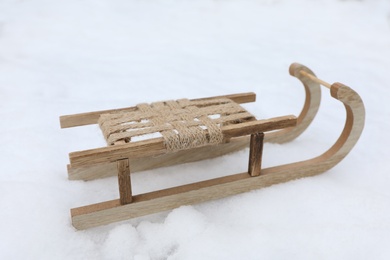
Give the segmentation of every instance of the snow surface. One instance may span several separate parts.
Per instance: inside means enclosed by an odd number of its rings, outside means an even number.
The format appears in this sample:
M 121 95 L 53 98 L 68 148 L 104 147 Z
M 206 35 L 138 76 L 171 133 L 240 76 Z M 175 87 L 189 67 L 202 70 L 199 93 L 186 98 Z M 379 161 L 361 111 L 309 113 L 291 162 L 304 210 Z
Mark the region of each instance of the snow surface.
M 389 160 L 390 76 L 390 2 L 382 0 L 351 1 L 299 0 L 225 0 L 152 0 L 148 1 L 126 0 L 34 0 L 29 1 L 3 0 L 0 4 L 0 159 L 0 259 L 334 259 L 390 259 L 390 164 Z M 110 178 L 87 182 L 67 180 L 66 166 L 69 152 L 105 145 L 97 126 L 91 126 L 60 130 L 58 119 L 60 115 L 129 106 L 142 102 L 188 97 L 193 98 L 251 91 L 258 93 L 258 102 L 244 106 L 261 118 L 299 113 L 303 102 L 303 89 L 299 82 L 288 75 L 288 65 L 295 61 L 307 65 L 325 80 L 344 82 L 361 94 L 367 109 L 366 127 L 360 140 L 348 157 L 333 169 L 324 174 L 193 206 L 184 206 L 174 210 L 83 231 L 76 231 L 71 224 L 69 208 L 118 198 L 116 178 Z M 342 129 L 344 113 L 341 105 L 324 92 L 320 113 L 308 131 L 290 144 L 265 146 L 264 167 L 313 157 L 326 150 L 335 140 Z M 135 174 L 133 181 L 135 194 L 240 172 L 246 169 L 248 150 L 215 159 Z

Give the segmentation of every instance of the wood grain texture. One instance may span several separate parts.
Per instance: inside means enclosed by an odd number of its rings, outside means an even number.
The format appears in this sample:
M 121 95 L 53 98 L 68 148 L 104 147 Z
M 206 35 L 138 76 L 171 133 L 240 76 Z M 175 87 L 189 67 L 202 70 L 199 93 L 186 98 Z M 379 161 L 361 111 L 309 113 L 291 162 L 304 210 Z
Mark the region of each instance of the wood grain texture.
M 277 131 L 265 133 L 265 137 L 264 142 L 281 143 L 290 141 L 301 135 L 311 123 L 318 111 L 321 99 L 321 90 L 319 84 L 302 75 L 301 71 L 315 75 L 311 70 L 303 65 L 296 63 L 292 63 L 289 69 L 290 75 L 298 78 L 303 84 L 305 91 L 305 100 L 303 108 L 297 119 L 297 126 Z M 231 138 L 232 145 L 221 144 L 207 147 L 207 148 L 180 151 L 174 154 L 162 155 L 157 157 L 153 156 L 137 159 L 131 159 L 132 172 L 136 172 L 166 166 L 170 166 L 182 163 L 186 163 L 211 158 L 243 149 L 249 147 L 249 138 Z M 68 177 L 72 180 L 89 180 L 116 175 L 116 166 L 111 163 L 103 165 L 86 167 L 73 165 L 68 167 Z M 242 101 L 235 97 L 235 100 Z
M 71 115 L 65 115 L 60 117 L 60 124 L 61 128 L 66 128 L 80 126 L 93 124 L 97 124 L 97 122 L 101 114 L 112 113 L 122 112 L 124 111 L 129 112 L 134 111 L 138 108 L 134 107 L 126 107 L 128 108 L 123 108 L 107 110 L 96 111 L 92 112 L 75 114 Z M 247 93 L 241 93 L 228 95 L 218 96 L 205 98 L 195 99 L 191 100 L 204 100 L 216 98 L 228 98 L 239 104 L 253 102 L 256 100 L 256 94 L 252 92 Z
M 136 142 L 88 150 L 69 153 L 69 155 L 71 166 L 76 166 L 74 167 L 92 165 L 100 163 L 107 163 L 126 158 L 140 158 L 158 156 L 167 153 L 162 137 Z M 226 125 L 221 128 L 223 135 L 227 138 L 237 137 L 254 133 L 275 130 L 296 125 L 296 118 L 293 116 L 284 116 L 263 120 L 250 121 L 238 124 Z
M 300 73 L 302 71 L 315 77 L 316 77 L 314 73 L 308 68 L 303 65 L 296 63 L 290 64 L 289 70 L 289 74 L 299 79 L 303 84 L 305 91 L 305 100 L 304 105 L 297 119 L 297 126 L 292 128 L 285 129 L 271 133 L 265 133 L 265 142 L 278 143 L 283 143 L 288 142 L 293 140 L 302 134 L 306 130 L 313 120 L 318 112 L 321 100 L 321 88 L 319 83 L 314 81 Z
M 129 143 L 125 144 L 93 149 L 81 151 L 73 152 L 69 154 L 70 163 L 72 167 L 85 166 L 97 164 L 102 163 L 114 162 L 121 159 L 130 158 L 141 158 L 151 156 L 149 157 L 160 155 L 166 153 L 166 149 L 162 140 L 162 138 L 155 138 L 151 139 L 133 143 Z
M 260 176 L 252 177 L 247 173 L 238 174 L 164 190 L 133 196 L 133 203 L 121 206 L 118 200 L 110 201 L 73 209 L 71 211 L 73 225 L 78 229 L 83 229 L 106 224 L 131 218 L 171 209 L 184 205 L 199 203 L 213 199 L 217 199 L 244 192 L 299 178 L 313 176 L 328 170 L 333 167 L 343 159 L 350 151 L 354 146 L 358 140 L 364 127 L 365 115 L 365 111 L 363 103 L 359 95 L 349 87 L 339 83 L 335 83 L 331 85 L 330 95 L 344 104 L 346 111 L 346 120 L 344 128 L 340 136 L 334 145 L 327 151 L 321 155 L 309 160 L 263 169 Z
M 249 136 L 239 137 L 230 139 L 228 143 L 224 143 L 214 146 L 207 146 L 165 154 L 157 156 L 151 156 L 144 158 L 129 158 L 132 173 L 180 164 L 193 162 L 217 157 L 239 150 L 247 148 L 249 144 Z M 109 163 L 104 163 L 87 166 L 76 167 L 74 166 L 68 165 L 68 178 L 71 180 L 91 180 L 113 176 L 117 174 L 116 162 Z
M 250 142 L 249 161 L 248 172 L 250 176 L 259 176 L 261 172 L 261 167 L 262 157 L 263 147 L 264 133 L 257 133 L 251 135 Z
M 224 126 L 222 127 L 222 131 L 225 138 L 229 138 L 247 135 L 249 135 L 260 132 L 265 132 L 282 129 L 296 126 L 297 122 L 297 118 L 292 115 L 287 115 L 289 116 L 284 116 L 267 119 L 259 120 Z
M 131 184 L 129 160 L 127 159 L 122 159 L 117 161 L 118 181 L 120 199 L 120 204 L 123 205 L 128 204 L 132 202 L 132 191 Z

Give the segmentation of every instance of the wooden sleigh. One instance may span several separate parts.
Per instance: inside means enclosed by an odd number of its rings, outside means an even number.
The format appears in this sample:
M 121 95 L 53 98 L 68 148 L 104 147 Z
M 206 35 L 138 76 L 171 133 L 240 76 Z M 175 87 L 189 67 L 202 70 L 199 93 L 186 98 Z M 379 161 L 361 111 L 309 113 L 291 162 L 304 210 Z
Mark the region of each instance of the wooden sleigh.
M 352 89 L 340 83 L 329 84 L 317 78 L 313 72 L 305 66 L 295 63 L 290 66 L 289 73 L 303 83 L 306 95 L 304 106 L 299 116 L 285 116 L 262 120 L 258 120 L 252 116 L 229 122 L 219 123 L 223 139 L 218 144 L 204 144 L 200 146 L 170 151 L 162 137 L 158 137 L 140 141 L 133 141 L 128 138 L 114 140 L 109 146 L 95 149 L 69 153 L 70 163 L 68 167 L 69 180 L 90 180 L 112 176 L 118 176 L 120 199 L 113 200 L 71 209 L 71 215 L 73 226 L 79 230 L 146 215 L 175 208 L 184 205 L 194 204 L 221 198 L 304 177 L 312 176 L 325 172 L 341 161 L 349 152 L 357 142 L 364 127 L 365 111 L 363 103 L 359 95 Z M 344 128 L 339 138 L 331 148 L 321 155 L 308 160 L 262 169 L 261 164 L 263 148 L 263 142 L 284 143 L 292 140 L 300 135 L 310 124 L 314 118 L 319 108 L 321 96 L 320 84 L 330 89 L 330 95 L 344 104 L 346 111 L 346 120 Z M 133 195 L 131 189 L 131 173 L 146 170 L 212 158 L 236 151 L 247 147 L 250 148 L 248 172 L 241 173 L 199 182 L 137 195 Z M 119 115 L 136 111 L 138 107 L 131 107 L 120 109 L 110 110 L 63 116 L 60 117 L 61 128 L 65 128 L 93 124 L 97 124 L 102 115 Z M 218 99 L 228 99 L 236 104 L 256 101 L 254 92 L 192 100 L 195 104 L 203 104 Z M 211 137 L 206 133 L 206 139 Z

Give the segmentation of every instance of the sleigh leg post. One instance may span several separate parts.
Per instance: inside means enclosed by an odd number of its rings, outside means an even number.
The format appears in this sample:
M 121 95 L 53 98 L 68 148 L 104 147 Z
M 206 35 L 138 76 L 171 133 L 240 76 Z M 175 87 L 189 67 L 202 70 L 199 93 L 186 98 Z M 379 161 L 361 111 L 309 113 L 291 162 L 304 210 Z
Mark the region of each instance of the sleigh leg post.
M 255 134 L 251 134 L 250 143 L 250 144 L 249 165 L 248 170 L 249 175 L 253 177 L 254 176 L 259 176 L 261 171 L 262 153 L 263 149 L 264 133 L 257 133 Z
M 132 202 L 132 198 L 131 181 L 130 174 L 129 159 L 122 159 L 117 161 L 118 179 L 119 190 L 120 198 L 120 204 L 123 205 L 128 204 Z

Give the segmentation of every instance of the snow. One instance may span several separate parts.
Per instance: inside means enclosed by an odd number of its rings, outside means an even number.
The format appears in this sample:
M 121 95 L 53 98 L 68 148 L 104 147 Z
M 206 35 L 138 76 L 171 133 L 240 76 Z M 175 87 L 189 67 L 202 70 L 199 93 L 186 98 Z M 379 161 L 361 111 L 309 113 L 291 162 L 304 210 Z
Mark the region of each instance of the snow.
M 0 159 L 0 259 L 229 259 L 390 259 L 390 159 L 388 133 L 390 129 L 389 85 L 390 79 L 390 2 L 383 0 L 350 1 L 322 0 L 238 0 L 214 1 L 210 0 L 92 1 L 5 0 L 0 2 Z M 97 126 L 60 130 L 58 116 L 68 114 L 130 106 L 138 103 L 186 97 L 190 98 L 253 91 L 258 94 L 258 102 L 244 106 L 260 118 L 299 113 L 303 102 L 303 89 L 299 82 L 287 74 L 289 64 L 296 61 L 311 67 L 324 80 L 342 82 L 354 88 L 363 98 L 366 108 L 366 124 L 363 135 L 353 150 L 339 165 L 322 175 L 281 184 L 243 194 L 83 231 L 76 231 L 71 224 L 69 208 L 118 198 L 116 178 L 109 178 L 87 182 L 67 180 L 66 166 L 69 152 L 105 145 Z M 314 157 L 329 148 L 343 128 L 344 109 L 324 92 L 320 113 L 310 128 L 300 137 L 291 143 L 280 145 L 266 144 L 264 152 L 264 167 Z M 135 174 L 133 180 L 134 193 L 140 193 L 240 172 L 247 167 L 248 149 L 215 159 Z

